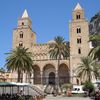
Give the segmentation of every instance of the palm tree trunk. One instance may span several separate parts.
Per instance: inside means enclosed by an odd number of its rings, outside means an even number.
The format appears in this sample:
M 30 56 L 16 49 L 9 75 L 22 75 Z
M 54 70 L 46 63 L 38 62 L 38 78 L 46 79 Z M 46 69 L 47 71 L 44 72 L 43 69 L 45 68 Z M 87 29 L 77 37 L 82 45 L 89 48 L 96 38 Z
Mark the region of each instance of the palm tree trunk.
M 91 82 L 91 79 L 89 75 L 89 82 Z
M 19 68 L 18 69 L 18 75 L 17 82 L 20 82 L 20 76 L 21 72 Z
M 61 58 L 61 54 L 59 54 L 58 61 L 58 73 L 59 71 L 60 63 Z M 58 74 L 58 82 L 60 81 L 59 78 L 59 73 Z M 58 85 L 59 85 L 60 84 L 58 84 Z
M 21 72 L 18 66 L 18 75 L 17 82 L 20 82 L 20 76 Z M 19 87 L 18 85 L 17 91 L 19 94 Z
M 59 69 L 60 63 L 60 59 L 58 57 L 58 69 L 56 73 L 56 80 L 57 90 L 58 93 L 59 89 L 58 91 L 59 88 Z
M 89 76 L 89 82 L 91 82 L 91 73 L 89 72 L 88 78 Z
M 58 75 L 57 80 L 58 83 L 57 83 L 59 87 L 59 69 L 60 63 L 60 59 L 58 59 L 58 72 L 57 75 L 58 73 L 57 77 Z

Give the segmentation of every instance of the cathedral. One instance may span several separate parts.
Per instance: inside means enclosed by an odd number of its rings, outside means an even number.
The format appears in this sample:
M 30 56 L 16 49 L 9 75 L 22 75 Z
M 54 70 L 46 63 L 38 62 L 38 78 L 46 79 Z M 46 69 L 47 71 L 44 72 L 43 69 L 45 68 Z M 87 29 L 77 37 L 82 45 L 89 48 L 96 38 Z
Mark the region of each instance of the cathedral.
M 60 65 L 58 68 L 58 61 L 54 59 L 51 59 L 49 53 L 49 45 L 55 41 L 50 41 L 47 43 L 42 44 L 38 44 L 36 41 L 36 34 L 33 30 L 32 32 L 32 22 L 28 14 L 27 10 L 25 10 L 21 18 L 18 19 L 18 25 L 13 31 L 13 49 L 14 49 L 18 46 L 22 46 L 30 49 L 28 50 L 31 51 L 34 57 L 33 58 L 33 62 L 34 62 L 33 66 L 33 70 L 31 74 L 30 75 L 26 73 L 23 72 L 22 77 L 23 82 L 28 82 L 32 84 L 38 85 L 57 84 L 63 84 L 68 83 L 77 84 L 81 84 L 79 83 L 83 80 L 78 79 L 75 73 L 75 70 L 78 66 L 81 61 L 80 58 L 83 57 L 87 56 L 90 50 L 89 41 L 89 27 L 88 22 L 85 17 L 84 10 L 80 5 L 79 3 L 78 3 L 72 13 L 72 19 L 69 23 L 69 36 L 70 55 L 71 56 L 66 59 L 64 59 L 60 60 Z M 17 73 L 15 72 L 13 72 L 11 81 L 17 81 Z

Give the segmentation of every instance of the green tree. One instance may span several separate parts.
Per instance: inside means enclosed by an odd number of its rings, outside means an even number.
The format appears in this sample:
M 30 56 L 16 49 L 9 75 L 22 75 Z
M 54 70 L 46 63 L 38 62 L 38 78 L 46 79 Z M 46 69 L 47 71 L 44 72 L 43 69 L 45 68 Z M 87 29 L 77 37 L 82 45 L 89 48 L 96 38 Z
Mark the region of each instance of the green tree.
M 23 100 L 25 99 L 21 96 L 17 99 L 19 100 Z
M 81 62 L 77 68 L 76 69 L 77 76 L 81 78 L 82 80 L 89 81 L 89 83 L 94 75 L 96 79 L 98 76 L 99 78 L 99 71 L 96 65 L 96 61 L 92 59 L 92 58 L 88 56 L 89 57 L 83 57 L 81 58 Z
M 0 72 L 5 72 L 5 70 L 2 66 L 0 69 Z
M 84 83 L 83 90 L 88 91 L 89 94 L 88 94 L 90 97 L 90 92 L 91 94 L 94 89 L 94 86 L 92 82 L 87 81 Z
M 63 59 L 67 59 L 68 56 L 69 58 L 69 49 L 68 45 L 65 41 L 63 37 L 58 36 L 54 38 L 54 42 L 50 44 L 49 48 L 50 48 L 49 52 L 50 56 L 51 59 L 55 59 L 58 60 L 58 68 L 60 64 L 60 60 Z
M 13 50 L 9 53 L 5 53 L 8 55 L 6 59 L 6 64 L 4 65 L 6 65 L 8 70 L 15 71 L 17 71 L 18 75 L 18 77 L 17 81 L 20 82 L 21 80 L 21 73 L 26 71 L 26 72 L 30 73 L 32 69 L 33 61 L 32 60 L 32 56 L 31 52 L 28 51 L 28 48 L 22 47 L 15 47 L 17 48 Z
M 63 37 L 58 36 L 54 38 L 54 42 L 51 44 L 50 44 L 49 48 L 50 48 L 49 52 L 50 56 L 50 58 L 58 60 L 58 65 L 59 67 L 59 63 L 61 59 L 67 59 L 68 56 L 69 58 L 69 49 L 68 45 L 65 41 Z
M 94 76 L 96 80 L 99 78 L 100 78 L 100 64 L 99 63 L 95 61 L 93 64 L 93 70 Z
M 100 35 L 99 34 L 95 34 L 90 36 L 90 41 L 92 41 L 94 45 L 94 48 L 92 49 L 91 50 L 89 54 L 89 55 L 95 59 L 96 59 L 100 60 Z

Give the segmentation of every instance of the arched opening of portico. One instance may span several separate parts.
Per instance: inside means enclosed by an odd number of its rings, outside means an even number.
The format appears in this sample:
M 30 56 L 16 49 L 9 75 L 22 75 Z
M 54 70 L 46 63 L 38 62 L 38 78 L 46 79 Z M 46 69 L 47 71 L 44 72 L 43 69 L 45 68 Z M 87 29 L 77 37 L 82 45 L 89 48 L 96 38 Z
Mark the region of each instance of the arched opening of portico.
M 56 73 L 52 72 L 49 74 L 49 84 L 54 85 L 55 85 L 55 74 Z
M 65 84 L 70 82 L 70 75 L 68 66 L 65 64 L 61 64 L 58 69 L 59 82 L 60 85 Z
M 38 65 L 34 65 L 33 68 L 33 84 L 41 84 L 41 76 L 40 69 Z
M 42 81 L 44 85 L 53 84 L 55 84 L 55 80 L 56 76 L 55 78 L 56 74 L 55 72 L 56 72 L 55 68 L 52 64 L 48 64 L 44 66 L 43 71 L 43 81 Z

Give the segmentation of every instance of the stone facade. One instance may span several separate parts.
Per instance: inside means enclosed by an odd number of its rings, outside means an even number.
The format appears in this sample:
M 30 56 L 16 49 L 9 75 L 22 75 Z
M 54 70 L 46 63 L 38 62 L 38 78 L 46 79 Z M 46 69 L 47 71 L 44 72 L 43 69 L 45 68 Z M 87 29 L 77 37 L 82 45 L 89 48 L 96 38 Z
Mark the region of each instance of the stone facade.
M 52 41 L 44 44 L 37 44 L 36 41 L 36 33 L 32 31 L 31 26 L 33 25 L 31 25 L 32 23 L 30 19 L 26 10 L 25 9 L 23 16 L 19 19 L 18 20 L 18 27 L 14 29 L 13 34 L 13 49 L 14 49 L 18 46 L 23 46 L 30 49 L 28 50 L 31 51 L 33 55 L 33 63 L 34 61 L 33 69 L 33 73 L 32 71 L 31 75 L 27 75 L 27 73 L 23 73 L 22 78 L 24 83 L 25 82 L 29 82 L 33 84 L 54 84 L 58 83 L 59 80 L 59 83 L 63 84 L 65 83 L 69 83 L 70 79 L 69 76 L 70 78 L 69 67 L 69 59 L 67 60 L 64 59 L 60 61 L 60 65 L 58 68 L 58 60 L 51 59 L 49 53 L 48 54 L 49 50 L 49 46 L 51 42 L 52 44 Z M 16 76 L 14 71 L 14 76 Z M 14 78 L 17 79 L 17 77 Z
M 78 3 L 77 5 L 73 12 L 73 18 L 69 25 L 70 35 L 70 58 L 66 59 L 60 60 L 60 65 L 58 68 L 58 61 L 50 58 L 49 51 L 49 47 L 50 43 L 54 43 L 53 42 L 49 42 L 44 44 L 38 44 L 36 41 L 36 33 L 32 31 L 32 22 L 30 19 L 26 10 L 20 19 L 18 19 L 18 27 L 14 29 L 13 34 L 13 49 L 15 49 L 17 45 L 18 46 L 24 46 L 28 48 L 33 54 L 33 59 L 34 63 L 33 68 L 33 73 L 32 71 L 31 75 L 27 75 L 27 73 L 23 73 L 22 80 L 23 78 L 23 82 L 29 82 L 33 84 L 55 84 L 59 83 L 60 84 L 69 83 L 70 81 L 74 84 L 76 84 L 77 83 L 75 75 L 73 74 L 74 70 L 78 65 L 80 62 L 80 58 L 83 56 L 87 56 L 87 55 L 89 51 L 89 42 L 88 44 L 89 38 L 89 34 L 88 23 L 84 16 L 84 11 Z M 16 72 L 12 73 L 15 74 L 15 73 Z M 15 79 L 17 78 L 16 76 Z M 14 76 L 13 74 L 12 76 Z

